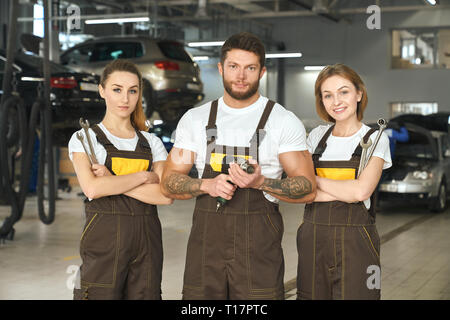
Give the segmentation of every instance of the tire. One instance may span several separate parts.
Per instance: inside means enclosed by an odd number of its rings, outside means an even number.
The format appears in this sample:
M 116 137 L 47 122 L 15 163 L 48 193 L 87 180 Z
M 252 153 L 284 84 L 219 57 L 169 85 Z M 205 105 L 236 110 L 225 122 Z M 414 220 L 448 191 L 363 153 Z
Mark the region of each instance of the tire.
M 447 189 L 446 185 L 444 181 L 441 181 L 438 191 L 438 193 L 437 197 L 431 199 L 429 205 L 431 213 L 432 212 L 436 212 L 437 213 L 445 211 L 447 208 Z

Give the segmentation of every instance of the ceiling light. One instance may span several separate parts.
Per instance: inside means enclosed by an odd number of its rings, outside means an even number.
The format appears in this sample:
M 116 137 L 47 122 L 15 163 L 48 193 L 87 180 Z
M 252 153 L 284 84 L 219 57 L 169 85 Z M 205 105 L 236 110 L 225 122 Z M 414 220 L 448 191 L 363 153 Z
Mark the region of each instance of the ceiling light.
M 299 52 L 295 53 L 269 53 L 265 56 L 267 59 L 272 58 L 299 58 L 303 55 Z
M 224 43 L 224 41 L 207 41 L 205 42 L 189 42 L 188 45 L 190 47 L 199 47 L 216 46 L 222 46 Z
M 207 56 L 194 56 L 193 59 L 195 61 L 204 61 L 209 60 L 209 57 Z
M 103 19 L 96 19 L 86 20 L 85 23 L 88 24 L 101 24 L 120 23 L 139 22 L 148 22 L 150 18 L 146 17 L 131 17 L 129 18 L 123 18 Z
M 306 66 L 305 65 L 304 70 L 309 71 L 320 71 L 326 67 L 324 66 Z
M 435 0 L 425 0 L 426 3 L 430 5 L 435 6 L 437 3 L 437 1 Z

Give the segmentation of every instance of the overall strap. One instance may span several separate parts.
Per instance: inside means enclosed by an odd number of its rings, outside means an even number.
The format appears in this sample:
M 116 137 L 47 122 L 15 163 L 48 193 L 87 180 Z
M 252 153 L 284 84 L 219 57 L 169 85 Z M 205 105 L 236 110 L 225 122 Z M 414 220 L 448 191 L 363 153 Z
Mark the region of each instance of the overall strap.
M 333 124 L 327 131 L 324 135 L 315 149 L 313 154 L 312 157 L 312 158 L 314 162 L 318 161 L 320 157 L 321 157 L 327 146 L 326 142 L 331 133 L 334 128 L 335 125 Z
M 152 155 L 152 151 L 148 141 L 144 136 L 139 130 L 136 130 L 136 133 L 138 137 L 138 140 L 135 151 L 139 151 L 143 152 L 148 153 L 151 155 Z
M 106 151 L 109 153 L 113 151 L 117 151 L 117 149 L 109 140 L 106 136 L 103 131 L 98 125 L 97 123 L 90 128 L 93 130 L 97 137 L 97 141 L 101 144 L 102 144 Z
M 360 157 L 362 153 L 362 148 L 360 144 L 358 144 L 358 145 L 355 149 L 352 155 L 352 159 L 354 157 Z M 372 128 L 364 135 L 363 139 L 364 143 L 367 143 L 368 140 L 372 134 L 373 133 L 378 130 L 376 129 Z
M 210 143 L 214 142 L 217 137 L 217 130 L 216 121 L 218 106 L 218 101 L 217 99 L 213 101 L 212 100 L 208 123 L 206 127 L 207 141 L 208 146 Z
M 275 104 L 275 102 L 271 100 L 268 100 L 262 115 L 255 131 L 250 141 L 250 145 L 252 146 L 252 145 L 256 144 L 257 155 L 257 159 L 255 160 L 259 161 L 259 146 L 263 139 L 264 139 L 266 132 L 264 128 L 272 110 Z

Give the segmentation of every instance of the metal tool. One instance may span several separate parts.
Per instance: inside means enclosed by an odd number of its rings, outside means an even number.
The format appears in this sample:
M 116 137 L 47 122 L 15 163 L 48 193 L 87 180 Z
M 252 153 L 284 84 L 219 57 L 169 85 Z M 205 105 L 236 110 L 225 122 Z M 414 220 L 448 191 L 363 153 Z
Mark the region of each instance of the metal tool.
M 378 143 L 382 133 L 385 129 L 387 125 L 387 121 L 385 119 L 379 118 L 381 119 L 378 119 L 377 123 L 379 127 L 377 135 L 373 144 L 369 138 L 370 143 L 372 146 L 367 156 L 365 155 L 366 149 L 363 150 L 363 153 L 361 157 L 360 164 L 358 172 L 358 177 L 364 169 L 368 164 L 369 161 L 373 154 Z M 360 143 L 363 148 L 364 148 L 363 144 L 364 144 L 363 140 L 362 138 Z
M 93 162 L 91 156 L 87 150 L 87 149 L 84 143 L 84 139 L 83 135 L 79 132 L 77 132 L 76 135 L 77 138 L 81 143 L 85 152 L 87 155 L 91 164 L 93 164 Z
M 83 120 L 83 118 L 80 118 L 79 122 L 80 126 L 84 129 L 91 154 L 92 159 L 91 160 L 93 164 L 97 164 L 98 162 L 95 155 L 94 149 L 91 142 L 90 137 L 88 130 L 90 126 L 88 120 Z
M 363 150 L 362 153 L 360 160 L 357 177 L 359 177 L 361 173 L 365 167 L 366 160 L 367 156 L 367 152 L 368 148 L 372 145 L 372 141 L 369 136 L 367 143 L 364 142 L 364 138 L 361 138 L 360 144 Z
M 385 129 L 387 125 L 387 121 L 385 119 L 379 118 L 381 119 L 378 119 L 377 123 L 379 127 L 379 129 L 372 148 L 369 153 L 369 155 L 366 160 L 364 167 L 366 167 L 370 158 L 371 158 L 378 143 L 382 133 Z
M 243 170 L 247 173 L 252 174 L 255 172 L 255 168 L 247 161 L 246 161 L 241 158 L 237 158 L 236 161 L 237 163 L 240 167 Z M 221 197 L 217 197 L 216 199 L 217 201 L 216 208 L 216 212 L 229 201 Z M 230 184 L 234 185 L 232 182 L 228 181 Z

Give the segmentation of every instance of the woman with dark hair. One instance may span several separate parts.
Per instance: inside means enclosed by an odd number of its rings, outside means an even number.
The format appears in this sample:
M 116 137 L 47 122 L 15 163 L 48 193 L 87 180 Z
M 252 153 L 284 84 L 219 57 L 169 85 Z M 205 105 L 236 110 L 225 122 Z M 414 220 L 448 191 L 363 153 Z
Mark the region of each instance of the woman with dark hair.
M 105 99 L 106 113 L 101 123 L 93 125 L 88 131 L 88 135 L 82 130 L 74 133 L 69 143 L 69 153 L 80 185 L 87 198 L 85 202 L 86 223 L 80 239 L 80 255 L 83 262 L 79 272 L 80 280 L 75 284 L 74 299 L 161 299 L 162 247 L 161 225 L 158 217 L 156 205 L 169 204 L 173 202 L 161 194 L 159 182 L 167 154 L 162 142 L 155 136 L 146 132 L 145 119 L 142 107 L 142 77 L 136 65 L 125 60 L 115 60 L 106 66 L 103 72 L 99 87 L 100 96 Z M 92 141 L 93 150 L 89 150 L 88 138 Z M 89 159 L 98 159 L 98 163 L 91 163 Z
M 378 132 L 361 122 L 368 100 L 364 83 L 355 71 L 341 63 L 324 68 L 320 73 L 315 84 L 316 107 L 319 117 L 332 124 L 320 126 L 312 130 L 307 139 L 308 150 L 312 155 L 316 175 L 317 191 L 315 200 L 305 206 L 304 218 L 297 234 L 297 243 L 299 256 L 297 281 L 298 299 L 380 299 L 380 242 L 375 223 L 375 214 L 371 207 L 370 198 L 376 187 L 383 169 L 391 167 L 389 141 L 385 133 L 382 134 L 366 167 L 358 173 L 362 151 L 361 141 L 368 143 L 369 138 L 373 143 Z

